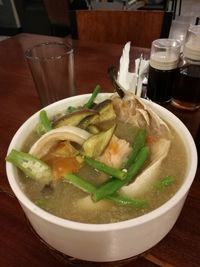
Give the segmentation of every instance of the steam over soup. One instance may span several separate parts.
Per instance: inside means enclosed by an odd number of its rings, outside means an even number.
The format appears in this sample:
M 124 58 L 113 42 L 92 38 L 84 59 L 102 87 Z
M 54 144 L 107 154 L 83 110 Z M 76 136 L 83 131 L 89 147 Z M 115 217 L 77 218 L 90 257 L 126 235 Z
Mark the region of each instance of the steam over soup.
M 167 124 L 138 98 L 134 95 L 129 93 L 122 98 L 114 94 L 111 98 L 96 104 L 94 92 L 88 102 L 78 107 L 70 107 L 61 114 L 55 114 L 50 120 L 45 111 L 41 111 L 36 128 L 24 145 L 23 151 L 12 150 L 5 160 L 11 162 L 19 168 L 20 183 L 26 195 L 37 205 L 43 209 L 57 216 L 74 221 L 89 223 L 108 223 L 121 221 L 140 216 L 160 206 L 173 196 L 180 186 L 185 177 L 185 173 L 187 166 L 186 152 L 183 143 L 172 126 Z

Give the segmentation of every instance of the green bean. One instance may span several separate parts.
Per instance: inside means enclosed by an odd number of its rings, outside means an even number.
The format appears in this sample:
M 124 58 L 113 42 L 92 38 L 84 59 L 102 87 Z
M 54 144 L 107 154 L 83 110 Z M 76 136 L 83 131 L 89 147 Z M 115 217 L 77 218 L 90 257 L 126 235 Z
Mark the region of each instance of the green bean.
M 96 97 L 100 91 L 101 87 L 100 89 L 100 85 L 97 85 L 92 93 L 92 94 L 87 103 L 84 104 L 84 108 L 88 109 L 92 107 L 93 104 Z
M 106 199 L 118 205 L 124 206 L 128 206 L 134 208 L 143 208 L 147 206 L 147 204 L 146 200 L 134 199 L 129 198 L 115 194 L 111 196 L 107 196 Z M 68 173 L 64 175 L 64 179 L 68 182 L 72 184 L 83 191 L 92 195 L 97 188 L 92 184 L 90 182 L 86 181 L 80 177 L 76 175 L 71 173 Z
M 106 198 L 111 195 L 118 191 L 122 186 L 126 184 L 125 180 L 121 180 L 114 178 L 112 178 L 102 184 L 101 186 L 96 189 L 92 195 L 92 200 L 96 202 L 102 199 Z
M 107 181 L 103 184 L 96 190 L 94 192 L 92 196 L 92 198 L 94 201 L 98 201 L 108 196 L 112 195 L 116 192 L 123 186 L 131 181 L 133 181 L 136 176 L 139 172 L 143 166 L 149 155 L 149 148 L 145 146 L 139 152 L 135 161 L 128 170 L 126 178 L 124 180 L 120 180 L 115 178 L 111 178 L 111 179 Z
M 156 190 L 161 191 L 162 191 L 167 187 L 171 185 L 173 183 L 174 183 L 175 180 L 174 177 L 169 175 L 170 176 L 166 176 L 157 182 L 155 186 Z
M 138 153 L 143 146 L 144 148 L 145 143 L 146 131 L 146 129 L 139 129 L 136 135 L 134 140 L 133 147 L 132 151 L 128 157 L 128 159 L 126 163 L 125 168 L 129 168 L 132 165 L 136 158 Z
M 129 167 L 126 179 L 126 183 L 129 183 L 130 181 L 134 181 L 134 178 L 136 178 L 136 176 L 140 170 L 143 166 L 148 157 L 150 152 L 148 147 L 146 146 L 144 146 L 139 152 L 134 163 Z
M 43 111 L 40 111 L 39 116 L 40 122 L 43 128 L 45 133 L 51 130 L 52 128 L 51 123 L 49 119 L 45 110 L 41 110 Z
M 47 114 L 45 110 L 41 110 L 43 111 L 40 111 L 39 116 L 39 122 L 36 128 L 36 131 L 39 136 L 40 136 L 46 133 L 52 129 L 51 123 L 48 118 Z
M 64 175 L 64 179 L 67 180 L 67 181 L 75 186 L 85 192 L 88 193 L 93 194 L 96 189 L 96 187 L 89 182 L 76 175 L 72 173 L 67 173 Z
M 91 97 L 89 99 L 83 106 L 84 109 L 90 109 L 94 103 L 94 101 L 96 97 L 100 91 L 101 87 L 100 89 L 100 85 L 97 85 L 92 93 Z M 77 110 L 78 108 L 73 106 L 69 106 L 67 109 L 67 112 L 70 113 L 71 113 Z
M 146 200 L 142 199 L 134 199 L 123 196 L 119 196 L 121 195 L 113 194 L 115 195 L 108 196 L 107 199 L 110 200 L 116 204 L 123 206 L 128 206 L 134 208 L 144 208 L 148 206 L 148 202 Z
M 47 184 L 52 180 L 52 176 L 53 176 L 51 168 L 46 163 L 27 153 L 26 153 L 13 149 L 6 158 L 7 159 L 5 160 L 10 162 L 17 167 L 22 170 L 23 173 L 27 176 L 42 183 Z
M 121 180 L 125 179 L 127 174 L 127 170 L 126 169 L 122 170 L 115 168 L 109 166 L 99 161 L 93 159 L 89 157 L 85 157 L 85 161 L 87 164 L 95 169 L 96 169 L 105 173 Z

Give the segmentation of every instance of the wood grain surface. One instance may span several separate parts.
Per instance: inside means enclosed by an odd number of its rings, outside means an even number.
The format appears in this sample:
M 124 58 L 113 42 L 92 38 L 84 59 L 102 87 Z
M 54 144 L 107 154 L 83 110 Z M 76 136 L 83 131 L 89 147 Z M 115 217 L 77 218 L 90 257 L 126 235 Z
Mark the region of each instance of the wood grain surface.
M 1 231 L 0 238 L 0 267 L 22 267 L 27 266 L 31 267 L 96 266 L 157 267 L 155 266 L 196 267 L 200 266 L 200 197 L 200 168 L 199 168 L 195 179 L 183 209 L 179 218 L 175 225 L 168 235 L 158 244 L 149 251 L 139 257 L 119 262 L 111 263 L 89 263 L 80 261 L 63 255 L 51 249 L 43 242 L 39 239 L 30 226 L 18 202 L 14 196 L 7 180 L 5 168 L 5 156 L 12 137 L 21 124 L 30 116 L 40 108 L 40 104 L 35 89 L 32 78 L 25 60 L 24 55 L 25 50 L 34 44 L 42 42 L 56 39 L 52 37 L 37 35 L 25 34 L 21 34 L 1 42 L 0 43 L 0 158 L 0 227 Z M 103 91 L 110 92 L 113 90 L 107 75 L 107 68 L 111 65 L 118 65 L 123 46 L 105 43 L 97 43 L 78 41 L 74 41 L 76 82 L 77 94 L 81 94 L 91 92 L 97 83 L 101 85 Z M 188 128 L 195 138 L 200 121 L 200 110 L 193 112 L 184 112 L 176 109 L 169 104 L 165 106 L 182 120 Z M 147 58 L 150 50 L 139 48 L 132 48 L 133 57 L 138 57 L 142 51 Z M 65 42 L 69 41 L 66 39 L 57 39 Z
M 132 41 L 135 46 L 146 47 L 150 48 L 153 40 L 160 38 L 161 34 L 164 16 L 164 11 L 130 11 L 108 10 L 76 10 L 76 20 L 79 40 L 93 41 L 114 43 L 123 44 L 128 41 Z

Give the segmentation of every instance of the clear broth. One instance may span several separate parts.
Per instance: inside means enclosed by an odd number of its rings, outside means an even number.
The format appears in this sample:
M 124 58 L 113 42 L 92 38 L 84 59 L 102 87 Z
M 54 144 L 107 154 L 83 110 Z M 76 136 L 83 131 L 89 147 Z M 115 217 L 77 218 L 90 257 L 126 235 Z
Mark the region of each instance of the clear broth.
M 70 220 L 79 222 L 97 224 L 110 223 L 122 221 L 137 217 L 145 214 L 155 209 L 163 204 L 173 196 L 180 187 L 185 177 L 187 165 L 187 160 L 185 148 L 180 138 L 174 129 L 171 129 L 173 133 L 173 137 L 171 147 L 167 157 L 162 164 L 162 176 L 157 179 L 162 178 L 168 175 L 175 177 L 175 182 L 163 191 L 156 191 L 153 186 L 149 189 L 148 193 L 139 198 L 145 198 L 149 203 L 148 208 L 137 209 L 129 207 L 124 207 L 108 202 L 103 209 L 100 207 L 92 208 L 88 210 L 84 208 L 84 209 L 77 203 L 88 196 L 87 194 L 67 182 L 61 181 L 56 183 L 53 187 L 47 186 L 43 189 L 38 183 L 31 179 L 26 177 L 20 172 L 20 183 L 25 194 L 37 205 L 47 211 L 59 217 Z M 95 184 L 95 179 L 98 175 L 97 171 L 83 167 L 79 174 L 81 176 L 85 177 Z M 36 138 L 33 134 L 26 143 L 24 148 L 27 150 Z M 117 134 L 119 137 L 124 134 L 124 124 L 117 128 Z M 126 140 L 129 135 L 127 129 L 132 130 L 130 126 L 126 128 Z

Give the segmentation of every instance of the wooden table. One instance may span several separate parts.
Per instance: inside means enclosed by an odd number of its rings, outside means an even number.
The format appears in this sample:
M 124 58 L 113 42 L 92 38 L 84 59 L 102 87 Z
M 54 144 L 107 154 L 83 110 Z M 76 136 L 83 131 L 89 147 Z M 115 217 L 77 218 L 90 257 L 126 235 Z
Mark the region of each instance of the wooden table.
M 30 73 L 24 58 L 24 51 L 29 47 L 36 43 L 54 39 L 53 37 L 25 34 L 21 34 L 7 40 L 0 42 L 0 131 L 0 154 L 1 158 L 0 163 L 0 170 L 1 174 L 0 179 L 0 267 L 17 267 L 26 266 L 33 267 L 80 266 L 84 262 L 75 261 L 71 258 L 60 254 L 50 249 L 42 242 L 39 239 L 31 228 L 9 186 L 6 176 L 4 160 L 9 143 L 12 137 L 18 128 L 26 119 L 40 108 L 38 99 Z M 195 267 L 200 266 L 200 184 L 200 167 L 197 174 L 188 196 L 187 200 L 180 216 L 177 222 L 169 234 L 158 244 L 145 254 L 138 258 L 107 265 L 112 266 L 153 266 L 158 266 Z M 77 93 L 85 93 L 91 91 L 98 82 L 101 85 L 104 91 L 112 91 L 112 87 L 107 75 L 107 67 L 112 64 L 118 64 L 122 49 L 121 45 L 102 44 L 81 42 L 74 42 L 75 50 L 75 64 Z M 200 120 L 200 110 L 191 113 L 177 110 L 168 104 L 166 107 L 179 117 L 186 125 L 195 138 Z M 137 58 L 142 51 L 147 58 L 149 50 L 136 48 L 132 51 Z M 84 266 L 108 266 L 103 263 L 96 264 L 92 263 L 84 263 Z

